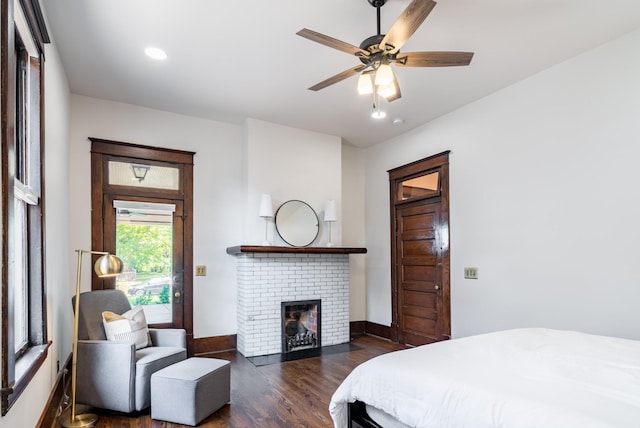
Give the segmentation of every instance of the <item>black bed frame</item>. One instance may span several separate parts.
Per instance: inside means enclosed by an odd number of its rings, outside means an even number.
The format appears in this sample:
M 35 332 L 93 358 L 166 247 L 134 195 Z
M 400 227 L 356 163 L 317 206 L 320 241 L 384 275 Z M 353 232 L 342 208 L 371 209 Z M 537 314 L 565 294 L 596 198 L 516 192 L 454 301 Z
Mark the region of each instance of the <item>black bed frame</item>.
M 350 428 L 356 428 L 353 424 L 355 421 L 358 425 L 363 428 L 384 428 L 377 423 L 367 414 L 366 409 L 365 403 L 360 401 L 356 401 L 352 403 L 348 403 L 348 417 L 349 421 L 348 426 Z

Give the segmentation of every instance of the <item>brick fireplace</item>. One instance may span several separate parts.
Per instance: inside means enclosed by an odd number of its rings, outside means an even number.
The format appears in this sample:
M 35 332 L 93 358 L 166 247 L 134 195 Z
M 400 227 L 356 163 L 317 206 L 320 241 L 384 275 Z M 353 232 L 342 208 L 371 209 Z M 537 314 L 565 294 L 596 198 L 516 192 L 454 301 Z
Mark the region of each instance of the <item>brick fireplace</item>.
M 324 248 L 262 247 L 228 247 L 227 252 L 237 257 L 237 279 L 238 283 L 237 298 L 238 329 L 237 336 L 237 349 L 246 357 L 283 353 L 283 303 L 302 304 L 318 301 L 318 308 L 321 304 L 321 320 L 318 336 L 321 340 L 321 346 L 337 345 L 349 342 L 349 253 L 365 253 L 365 249 Z

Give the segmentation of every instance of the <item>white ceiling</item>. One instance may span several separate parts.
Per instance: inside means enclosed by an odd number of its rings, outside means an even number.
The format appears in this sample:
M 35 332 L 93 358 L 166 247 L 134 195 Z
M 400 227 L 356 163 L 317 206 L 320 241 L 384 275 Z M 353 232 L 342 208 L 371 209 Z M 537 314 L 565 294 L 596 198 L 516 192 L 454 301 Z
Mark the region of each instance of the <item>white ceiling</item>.
M 314 93 L 306 88 L 360 63 L 355 57 L 295 35 L 301 28 L 308 28 L 357 46 L 368 37 L 376 34 L 376 10 L 365 0 L 42 0 L 49 23 L 49 32 L 60 53 L 72 93 L 153 108 L 186 115 L 240 124 L 247 117 L 343 137 L 346 143 L 366 147 L 395 136 L 591 48 L 640 27 L 640 0 L 441 0 L 402 50 L 406 52 L 440 50 L 476 52 L 469 67 L 395 68 L 403 98 L 383 106 L 389 112 L 386 120 L 371 119 L 371 97 L 356 94 L 356 76 Z M 411 0 L 389 0 L 381 10 L 383 34 L 409 4 Z M 169 59 L 160 62 L 149 59 L 142 51 L 149 45 L 165 49 Z M 405 119 L 401 125 L 391 123 L 395 117 Z

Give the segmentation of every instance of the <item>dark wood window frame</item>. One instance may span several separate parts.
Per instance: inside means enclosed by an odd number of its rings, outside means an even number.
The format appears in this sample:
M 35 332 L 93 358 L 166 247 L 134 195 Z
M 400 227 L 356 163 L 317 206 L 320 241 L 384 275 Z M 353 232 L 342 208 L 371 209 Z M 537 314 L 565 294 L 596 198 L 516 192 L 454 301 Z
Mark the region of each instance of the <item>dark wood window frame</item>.
M 2 309 L 2 340 L 0 347 L 2 353 L 1 378 L 1 412 L 4 416 L 22 393 L 46 359 L 50 343 L 47 339 L 44 228 L 44 114 L 44 44 L 50 42 L 38 1 L 34 0 L 0 0 L 0 18 L 2 22 L 1 43 L 2 93 L 0 118 L 2 138 L 1 157 L 2 179 L 2 284 L 0 294 Z M 16 345 L 14 331 L 16 323 L 14 282 L 16 275 L 12 266 L 17 239 L 15 235 L 17 216 L 14 209 L 15 197 L 24 203 L 25 214 L 24 267 L 26 297 L 25 340 Z M 28 28 L 16 23 L 16 14 L 24 15 L 24 22 Z M 36 47 L 27 55 L 27 45 Z

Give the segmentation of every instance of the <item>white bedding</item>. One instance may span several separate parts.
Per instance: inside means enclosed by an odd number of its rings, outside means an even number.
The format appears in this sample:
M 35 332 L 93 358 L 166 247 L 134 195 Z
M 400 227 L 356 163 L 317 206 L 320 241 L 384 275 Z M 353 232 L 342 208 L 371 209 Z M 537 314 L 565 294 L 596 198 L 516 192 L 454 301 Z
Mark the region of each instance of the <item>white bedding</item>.
M 348 403 L 358 400 L 382 410 L 410 427 L 531 428 L 550 427 L 611 428 L 640 427 L 640 341 L 545 329 L 516 329 L 441 342 L 379 356 L 360 365 L 346 378 L 333 395 L 329 409 L 336 428 L 346 428 Z

